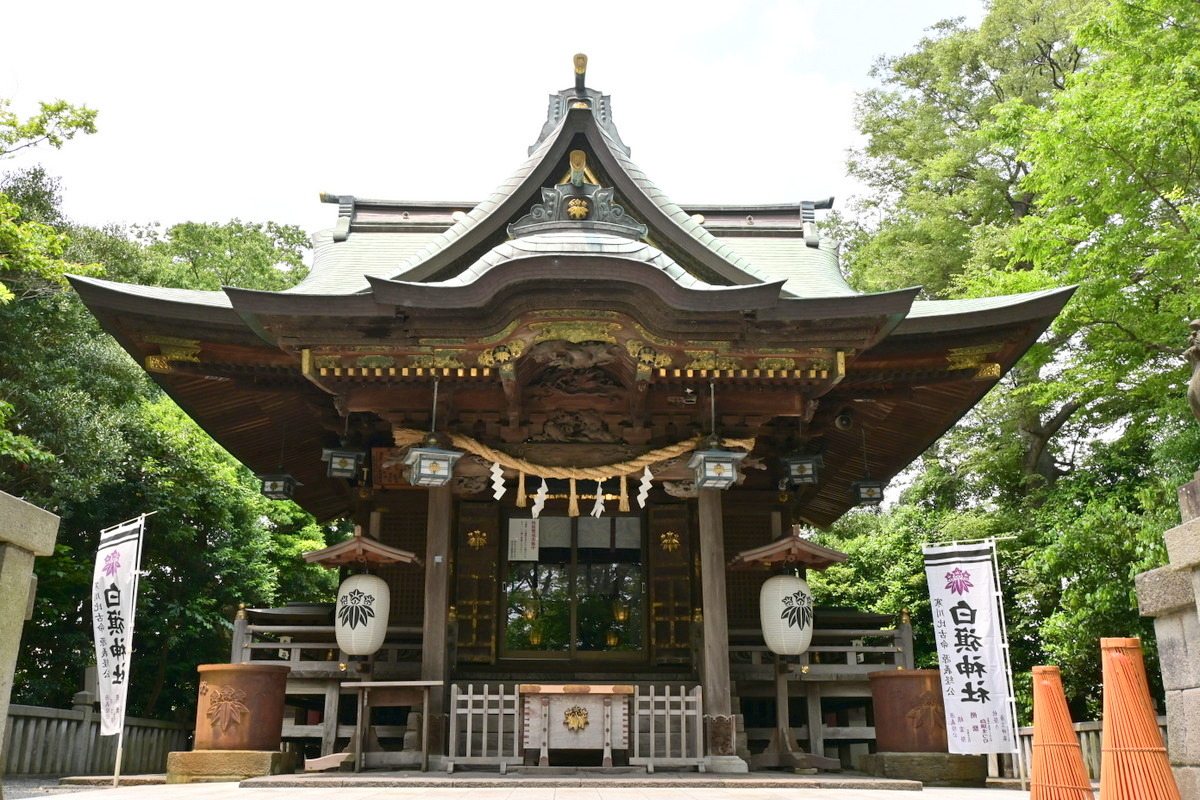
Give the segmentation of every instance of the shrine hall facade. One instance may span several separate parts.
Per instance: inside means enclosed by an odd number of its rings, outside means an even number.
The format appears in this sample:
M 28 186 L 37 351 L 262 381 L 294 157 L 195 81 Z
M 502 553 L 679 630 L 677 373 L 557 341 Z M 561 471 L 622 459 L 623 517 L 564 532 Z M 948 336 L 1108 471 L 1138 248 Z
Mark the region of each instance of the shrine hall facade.
M 413 556 L 380 559 L 374 570 L 391 586 L 391 624 L 410 640 L 364 668 L 372 675 L 442 681 L 449 686 L 551 682 L 702 687 L 706 758 L 737 755 L 733 723 L 756 675 L 768 686 L 775 667 L 744 655 L 757 649 L 758 591 L 769 570 L 730 568 L 735 554 L 779 539 L 796 525 L 825 526 L 876 493 L 982 398 L 1045 330 L 1071 294 L 1066 290 L 972 300 L 920 301 L 918 288 L 860 294 L 840 274 L 836 244 L 820 234 L 815 219 L 833 200 L 762 205 L 677 205 L 637 167 L 614 125 L 610 97 L 588 87 L 579 66 L 574 86 L 551 95 L 548 116 L 522 164 L 483 202 L 389 201 L 322 195 L 338 211 L 332 228 L 317 234 L 311 272 L 288 291 L 194 291 L 72 278 L 74 287 L 105 328 L 212 437 L 257 474 L 294 482 L 294 501 L 321 519 L 351 517 L 368 549 Z M 446 484 L 418 485 L 411 450 L 431 447 L 456 454 Z M 705 454 L 728 454 L 725 489 L 698 487 L 696 465 Z M 323 752 L 340 748 L 336 688 L 324 705 Z M 337 658 L 292 673 L 298 679 L 347 680 Z M 250 618 L 260 625 L 320 611 L 283 609 Z M 810 733 L 831 709 L 809 695 Z M 822 673 L 812 658 L 793 672 L 797 685 Z M 450 688 L 433 698 L 433 713 L 449 714 Z

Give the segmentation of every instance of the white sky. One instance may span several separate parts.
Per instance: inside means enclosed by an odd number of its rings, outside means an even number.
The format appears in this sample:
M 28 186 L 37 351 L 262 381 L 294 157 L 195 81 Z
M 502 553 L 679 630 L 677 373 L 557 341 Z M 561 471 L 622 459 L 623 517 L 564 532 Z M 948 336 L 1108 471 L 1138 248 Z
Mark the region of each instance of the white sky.
M 574 84 L 570 58 L 578 51 L 589 55 L 588 85 L 612 95 L 614 120 L 636 163 L 675 201 L 683 203 L 769 203 L 837 196 L 839 208 L 856 188 L 844 174 L 845 150 L 856 142 L 852 114 L 853 94 L 871 85 L 867 72 L 878 55 L 909 52 L 931 24 L 960 14 L 977 23 L 983 12 L 977 0 L 791 0 L 787 2 L 589 2 L 585 3 L 281 2 L 40 2 L 8 2 L 0 18 L 4 31 L 0 91 L 23 117 L 41 100 L 61 99 L 99 109 L 98 134 L 75 139 L 58 152 L 44 147 L 0 165 L 2 170 L 40 162 L 63 180 L 65 212 L 79 223 L 274 220 L 311 231 L 332 226 L 337 207 L 318 202 L 318 192 L 407 200 L 480 200 L 520 165 L 543 124 L 548 94 Z

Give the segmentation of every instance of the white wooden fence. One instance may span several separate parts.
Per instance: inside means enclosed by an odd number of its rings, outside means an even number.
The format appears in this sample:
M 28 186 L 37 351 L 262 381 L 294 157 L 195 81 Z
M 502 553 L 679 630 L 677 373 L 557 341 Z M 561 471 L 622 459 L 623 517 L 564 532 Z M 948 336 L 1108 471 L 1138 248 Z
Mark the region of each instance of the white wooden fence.
M 704 761 L 703 706 L 701 687 L 637 685 L 632 698 L 629 759 L 630 765 L 644 765 L 650 773 L 656 768 L 701 767 Z M 521 698 L 516 684 L 480 685 L 469 684 L 464 687 L 456 684 L 451 686 L 451 694 L 447 770 L 452 771 L 458 765 L 496 765 L 503 774 L 510 765 L 521 765 L 524 758 L 521 742 Z
M 100 737 L 99 715 L 90 711 L 55 709 L 10 704 L 5 733 L 4 772 L 9 775 L 92 775 L 113 773 L 117 736 Z M 192 725 L 126 717 L 125 724 L 122 774 L 165 773 L 167 753 L 190 749 Z
M 630 765 L 646 765 L 647 772 L 653 772 L 656 767 L 696 767 L 702 769 L 704 760 L 702 691 L 699 685 L 689 690 L 681 685 L 675 693 L 670 686 L 657 688 L 652 685 L 645 688 L 635 687 L 632 712 Z
M 447 771 L 453 771 L 456 765 L 495 765 L 504 773 L 509 764 L 522 764 L 520 729 L 521 725 L 519 692 L 516 684 L 493 686 L 483 684 L 477 693 L 474 684 L 468 684 L 464 690 L 457 684 L 451 686 L 451 706 Z

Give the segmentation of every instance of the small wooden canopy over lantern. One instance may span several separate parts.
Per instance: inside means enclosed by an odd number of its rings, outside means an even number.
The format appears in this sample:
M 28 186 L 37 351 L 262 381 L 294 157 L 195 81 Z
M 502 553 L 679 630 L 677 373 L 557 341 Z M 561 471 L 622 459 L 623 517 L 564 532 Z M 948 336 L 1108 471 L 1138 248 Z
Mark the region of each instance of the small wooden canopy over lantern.
M 793 524 L 791 533 L 769 544 L 743 551 L 735 555 L 730 562 L 731 569 L 749 569 L 772 565 L 783 566 L 793 565 L 806 569 L 821 571 L 835 563 L 843 563 L 848 559 L 848 555 L 842 552 L 821 546 L 804 538 L 800 533 L 802 526 Z
M 317 563 L 330 568 L 357 564 L 364 565 L 378 565 L 398 563 L 414 563 L 420 565 L 422 560 L 412 552 L 388 546 L 374 539 L 363 536 L 362 526 L 356 526 L 354 534 L 350 539 L 323 549 L 306 553 L 302 556 L 309 563 Z

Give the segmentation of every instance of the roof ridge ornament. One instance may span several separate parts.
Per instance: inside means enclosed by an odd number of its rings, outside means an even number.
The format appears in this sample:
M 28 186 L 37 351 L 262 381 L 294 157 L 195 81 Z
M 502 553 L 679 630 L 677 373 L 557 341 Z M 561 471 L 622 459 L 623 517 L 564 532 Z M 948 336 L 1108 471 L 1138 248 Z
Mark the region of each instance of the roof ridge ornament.
M 571 109 L 590 109 L 598 126 L 615 147 L 628 157 L 631 153 L 630 147 L 625 145 L 612 121 L 610 96 L 586 87 L 587 55 L 580 53 L 573 57 L 575 81 L 573 86 L 550 96 L 546 121 L 535 143 L 528 148 L 530 156 L 553 132 Z
M 573 60 L 575 76 L 575 88 L 577 93 L 582 93 L 585 91 L 586 79 L 586 73 L 588 58 L 586 54 L 579 53 L 574 56 Z
M 544 232 L 580 229 L 617 235 L 637 240 L 647 236 L 648 227 L 628 217 L 623 207 L 614 202 L 615 189 L 587 181 L 592 175 L 587 166 L 586 152 L 576 149 L 569 154 L 570 171 L 563 183 L 541 189 L 542 202 L 533 206 L 527 214 L 508 226 L 507 233 L 514 238 Z

